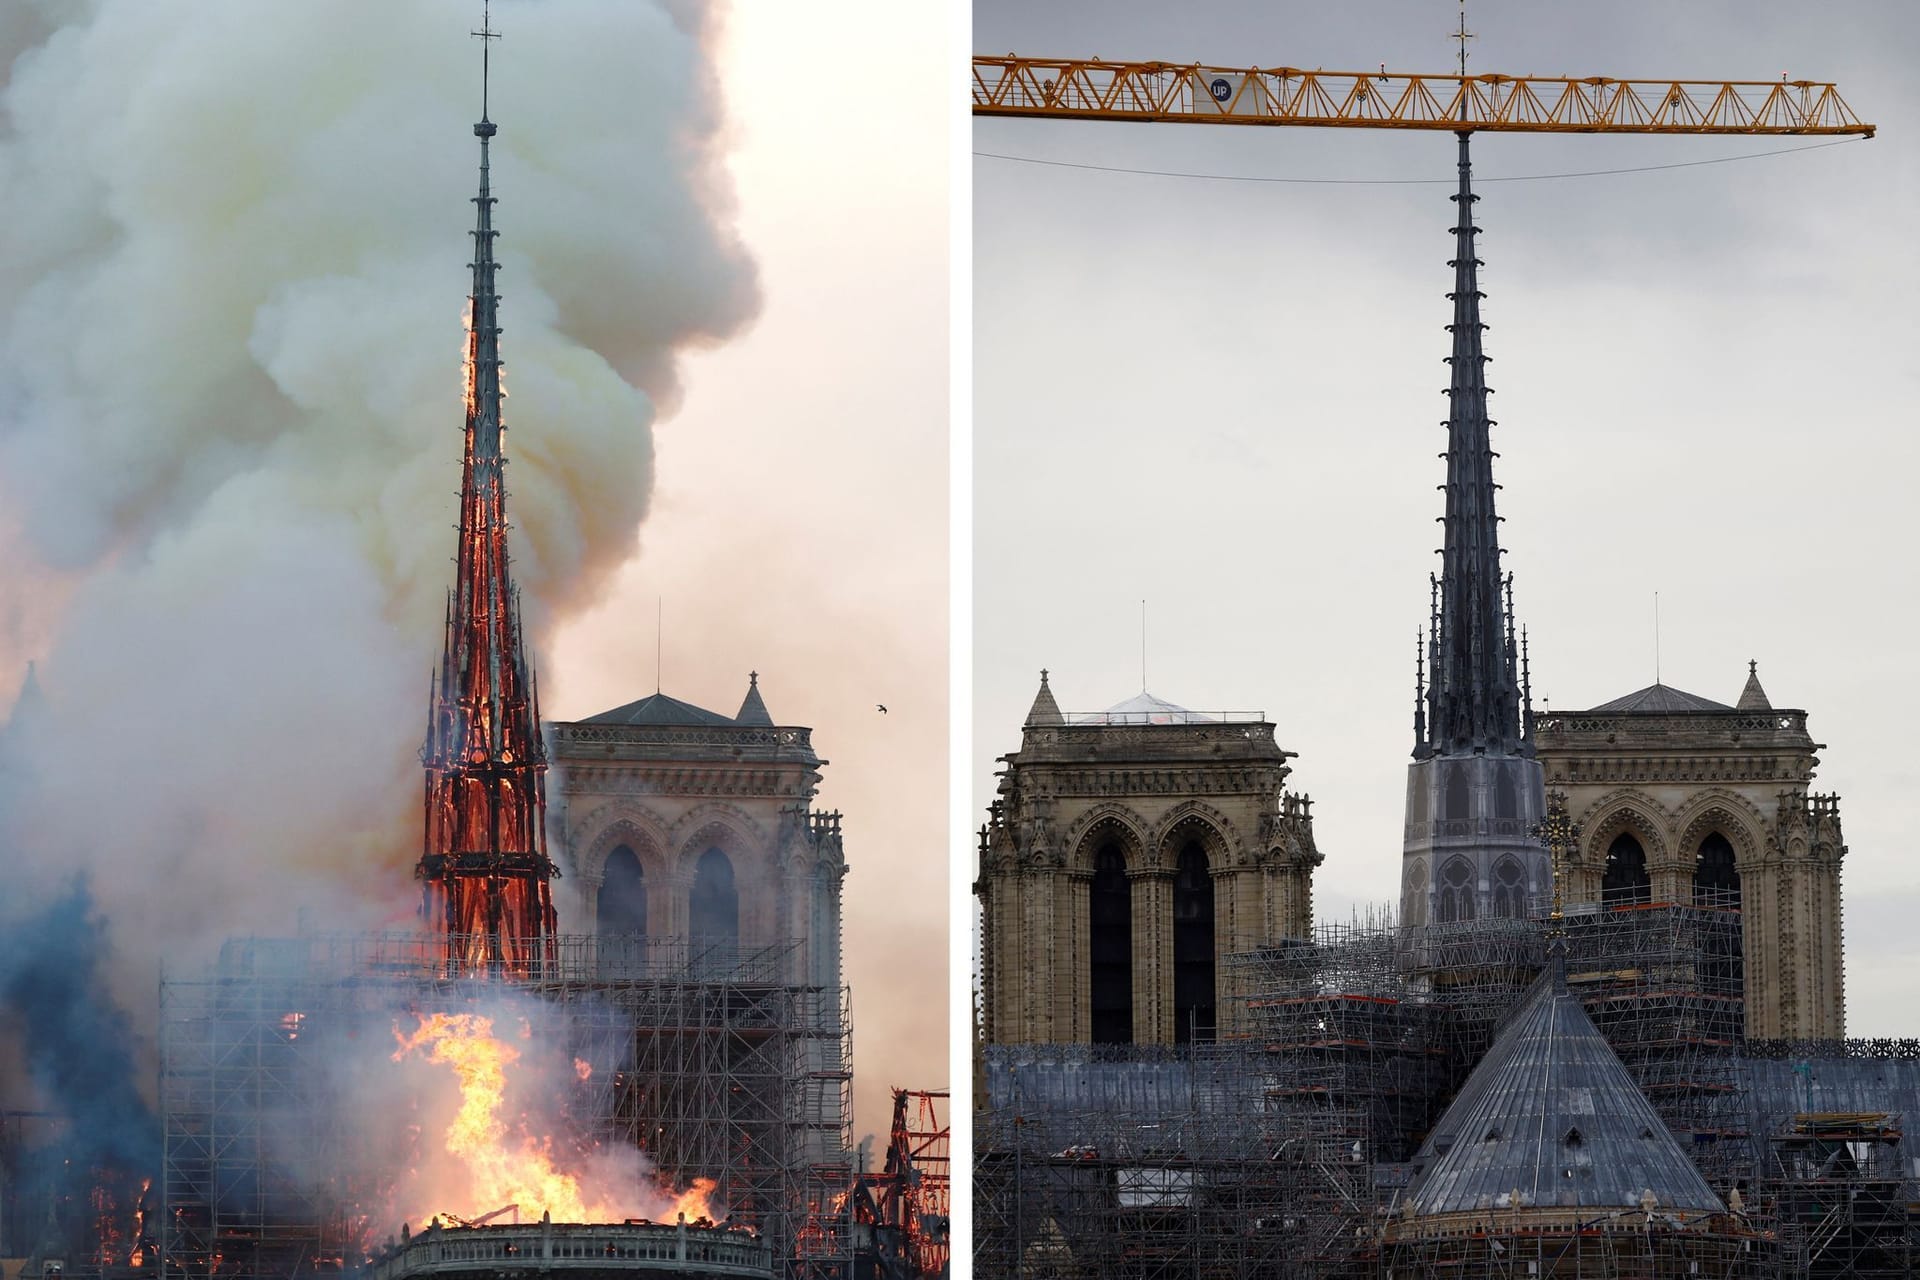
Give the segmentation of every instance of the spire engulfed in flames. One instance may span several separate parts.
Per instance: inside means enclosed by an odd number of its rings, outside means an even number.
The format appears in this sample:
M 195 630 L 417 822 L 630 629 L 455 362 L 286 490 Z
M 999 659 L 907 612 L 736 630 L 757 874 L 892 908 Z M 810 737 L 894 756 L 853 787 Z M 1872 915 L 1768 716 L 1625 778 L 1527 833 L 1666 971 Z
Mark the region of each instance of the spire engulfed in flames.
M 522 1220 L 549 1213 L 555 1222 L 584 1223 L 644 1218 L 660 1221 L 720 1219 L 710 1202 L 717 1183 L 710 1179 L 696 1178 L 689 1189 L 675 1193 L 639 1179 L 621 1179 L 619 1185 L 583 1185 L 583 1178 L 555 1167 L 551 1139 L 505 1119 L 508 1071 L 522 1057 L 519 1049 L 493 1035 L 493 1018 L 471 1013 L 423 1015 L 410 1035 L 396 1025 L 396 1063 L 423 1049 L 429 1063 L 451 1067 L 459 1082 L 461 1103 L 445 1134 L 444 1147 L 466 1170 L 466 1186 L 434 1188 L 433 1195 L 462 1198 L 461 1217 L 473 1217 L 516 1205 Z M 447 1207 L 440 1203 L 408 1218 L 418 1221 Z
M 428 728 L 422 754 L 427 776 L 424 849 L 417 873 L 425 882 L 423 910 L 430 925 L 443 934 L 451 969 L 526 976 L 543 972 L 557 924 L 549 883 L 557 872 L 545 849 L 544 745 L 539 726 L 537 683 L 523 644 L 520 598 L 509 568 L 498 305 L 488 142 L 498 130 L 484 112 L 475 129 L 481 148 L 465 369 L 465 436 L 455 583 L 448 599 L 442 664 L 434 679 Z

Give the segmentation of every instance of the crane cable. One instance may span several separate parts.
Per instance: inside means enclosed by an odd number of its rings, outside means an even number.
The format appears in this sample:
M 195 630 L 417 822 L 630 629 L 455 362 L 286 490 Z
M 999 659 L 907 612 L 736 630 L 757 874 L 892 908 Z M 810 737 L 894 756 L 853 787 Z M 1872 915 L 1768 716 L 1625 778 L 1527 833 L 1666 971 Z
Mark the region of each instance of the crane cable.
M 1135 175 L 1222 181 L 1307 185 L 1407 185 L 1454 184 L 1456 178 L 1409 178 L 1389 179 L 1289 177 L 1158 170 L 1058 160 L 974 150 L 975 157 L 1026 164 Z M 1848 138 L 1758 152 L 1681 162 L 1599 170 L 1504 176 L 1475 176 L 1475 183 L 1537 181 L 1632 174 L 1722 164 L 1821 149 L 1869 138 Z

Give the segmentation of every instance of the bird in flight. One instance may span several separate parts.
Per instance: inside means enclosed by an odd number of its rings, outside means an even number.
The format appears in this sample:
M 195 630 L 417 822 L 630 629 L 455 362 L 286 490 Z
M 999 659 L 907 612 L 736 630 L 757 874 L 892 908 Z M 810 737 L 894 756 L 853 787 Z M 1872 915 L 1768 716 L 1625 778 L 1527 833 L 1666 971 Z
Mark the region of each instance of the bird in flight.
M 884 704 L 877 704 L 877 710 L 882 714 L 888 714 L 888 707 Z

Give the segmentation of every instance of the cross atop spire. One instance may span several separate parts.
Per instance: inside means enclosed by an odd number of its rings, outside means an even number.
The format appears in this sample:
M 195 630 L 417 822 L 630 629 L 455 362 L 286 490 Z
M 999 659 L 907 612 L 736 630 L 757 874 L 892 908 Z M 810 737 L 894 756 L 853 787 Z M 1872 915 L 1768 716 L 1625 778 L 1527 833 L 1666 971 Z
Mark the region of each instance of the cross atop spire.
M 1453 309 L 1449 397 L 1448 439 L 1441 572 L 1431 580 L 1435 603 L 1429 635 L 1426 725 L 1415 755 L 1464 754 L 1531 755 L 1531 742 L 1524 737 L 1509 578 L 1502 574 L 1492 463 L 1488 401 L 1480 312 L 1473 207 L 1478 198 L 1471 192 L 1469 131 L 1458 133 L 1458 192 L 1452 198 L 1456 205 Z
M 481 30 L 469 33 L 473 36 L 483 40 L 483 103 L 482 120 L 476 127 L 476 133 L 480 133 L 481 125 L 489 125 L 488 108 L 490 77 L 490 43 L 500 37 L 500 33 L 492 30 L 490 26 L 490 0 L 483 0 L 483 26 Z M 482 136 L 491 136 L 491 127 Z

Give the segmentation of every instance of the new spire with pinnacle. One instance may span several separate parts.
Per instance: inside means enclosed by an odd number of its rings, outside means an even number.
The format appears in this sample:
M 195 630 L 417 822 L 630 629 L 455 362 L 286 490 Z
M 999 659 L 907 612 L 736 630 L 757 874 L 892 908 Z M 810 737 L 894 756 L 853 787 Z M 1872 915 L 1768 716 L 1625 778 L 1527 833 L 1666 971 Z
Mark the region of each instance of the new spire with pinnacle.
M 1432 582 L 1437 601 L 1429 638 L 1425 726 L 1416 725 L 1416 756 L 1463 753 L 1531 754 L 1522 727 L 1520 681 L 1515 662 L 1509 579 L 1502 575 L 1492 462 L 1485 365 L 1477 272 L 1469 132 L 1459 132 L 1455 238 L 1452 341 L 1446 477 L 1441 571 Z
M 427 774 L 425 840 L 417 874 L 426 882 L 424 909 L 429 925 L 445 937 L 449 964 L 463 971 L 538 973 L 557 927 L 549 885 L 556 871 L 545 851 L 544 774 L 546 764 L 533 670 L 523 649 L 519 595 L 510 577 L 499 356 L 489 144 L 497 130 L 487 113 L 491 42 L 498 35 L 483 21 L 483 106 L 474 134 L 480 139 L 480 171 L 473 253 L 462 479 L 455 580 L 447 605 L 443 657 L 432 690 L 430 721 L 422 756 Z

